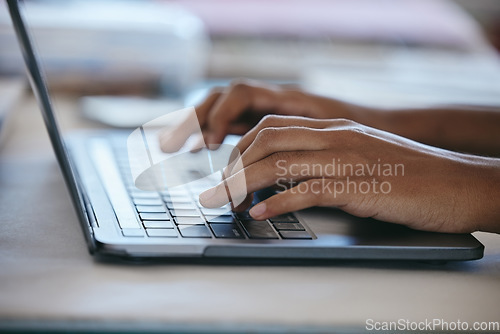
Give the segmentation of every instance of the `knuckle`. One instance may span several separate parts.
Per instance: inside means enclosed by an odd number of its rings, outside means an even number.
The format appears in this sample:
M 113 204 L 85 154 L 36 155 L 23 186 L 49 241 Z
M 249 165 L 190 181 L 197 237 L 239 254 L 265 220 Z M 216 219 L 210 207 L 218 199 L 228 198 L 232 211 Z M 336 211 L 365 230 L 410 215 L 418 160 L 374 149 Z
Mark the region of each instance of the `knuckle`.
M 329 133 L 337 141 L 341 141 L 345 140 L 350 141 L 359 139 L 366 134 L 365 128 L 360 124 L 350 120 L 343 120 L 338 124 L 343 124 Z
M 267 115 L 263 117 L 259 123 L 260 126 L 263 127 L 267 127 L 277 125 L 281 120 L 283 118 L 277 115 Z
M 247 90 L 252 87 L 252 86 L 248 80 L 242 78 L 238 78 L 231 81 L 230 86 L 232 90 L 238 90 L 236 91 L 243 90 Z
M 262 150 L 266 151 L 266 152 L 271 150 L 273 145 L 278 139 L 278 132 L 279 132 L 277 128 L 268 127 L 268 128 L 261 129 L 257 134 L 252 145 Z
M 346 132 L 347 136 L 351 139 L 361 138 L 359 137 L 366 134 L 363 128 L 359 125 L 355 126 L 353 126 L 347 129 Z
M 265 143 L 274 140 L 276 140 L 279 134 L 279 129 L 274 127 L 267 127 L 262 129 L 257 133 L 256 140 L 261 143 Z
M 354 126 L 356 127 L 350 127 L 339 131 L 342 135 L 350 139 L 354 139 L 365 133 L 365 131 L 360 127 Z
M 251 84 L 251 82 L 247 80 L 243 79 L 235 79 L 230 83 L 229 88 L 227 94 L 239 99 L 240 100 L 245 102 L 250 107 L 255 98 L 255 86 Z
M 215 86 L 217 87 L 212 87 L 209 91 L 208 96 L 211 97 L 217 97 L 221 95 L 223 91 L 223 88 L 219 86 Z
M 343 118 L 339 118 L 334 120 L 335 124 L 335 125 L 345 127 L 355 126 L 359 124 L 358 123 L 352 120 Z

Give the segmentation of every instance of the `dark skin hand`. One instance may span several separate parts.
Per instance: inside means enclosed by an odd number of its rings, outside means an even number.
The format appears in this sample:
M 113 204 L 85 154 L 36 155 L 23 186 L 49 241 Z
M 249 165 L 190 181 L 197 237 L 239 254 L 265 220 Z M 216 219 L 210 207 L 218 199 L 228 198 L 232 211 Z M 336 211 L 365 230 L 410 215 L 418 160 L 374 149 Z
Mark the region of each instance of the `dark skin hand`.
M 239 81 L 227 88 L 214 90 L 196 110 L 207 143 L 219 144 L 228 133 L 245 134 L 237 146 L 241 154 L 242 168 L 226 168 L 224 182 L 200 195 L 200 202 L 209 208 L 226 204 L 232 197 L 249 195 L 235 210 L 248 209 L 253 192 L 269 186 L 279 186 L 283 191 L 256 205 L 249 211 L 255 219 L 264 219 L 283 213 L 315 206 L 334 206 L 359 217 L 371 217 L 421 230 L 455 233 L 478 231 L 500 232 L 500 159 L 469 154 L 463 152 L 500 157 L 500 110 L 481 108 L 446 108 L 403 110 L 385 110 L 362 107 L 336 100 L 309 94 L 299 90 Z M 341 164 L 372 166 L 379 164 L 386 166 L 403 166 L 404 175 L 378 172 L 373 175 L 351 173 L 345 174 L 327 172 L 333 159 Z M 161 146 L 164 151 L 174 151 L 182 145 L 189 134 L 183 126 L 161 136 Z M 228 188 L 239 189 L 242 193 L 228 193 Z M 348 183 L 352 185 L 351 191 L 346 191 Z M 269 114 L 279 115 L 263 117 Z

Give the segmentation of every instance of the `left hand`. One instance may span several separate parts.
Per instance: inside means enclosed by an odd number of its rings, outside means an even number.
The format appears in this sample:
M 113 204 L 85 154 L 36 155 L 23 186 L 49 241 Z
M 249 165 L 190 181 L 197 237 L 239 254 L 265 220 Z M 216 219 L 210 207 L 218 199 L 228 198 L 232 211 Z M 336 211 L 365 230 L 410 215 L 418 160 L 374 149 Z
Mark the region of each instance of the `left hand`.
M 284 116 L 268 116 L 245 135 L 237 145 L 244 168 L 238 171 L 226 170 L 226 177 L 224 181 L 200 195 L 200 202 L 206 207 L 218 207 L 227 203 L 227 189 L 236 184 L 243 174 L 247 186 L 237 188 L 246 195 L 270 186 L 278 186 L 282 191 L 253 207 L 249 212 L 256 220 L 262 220 L 281 214 L 314 206 L 333 206 L 359 217 L 371 217 L 421 230 L 457 233 L 471 232 L 479 229 L 492 230 L 489 226 L 479 226 L 480 221 L 488 222 L 497 218 L 483 216 L 490 204 L 484 178 L 478 177 L 490 167 L 489 161 L 476 157 L 427 146 L 399 136 L 343 119 L 320 120 L 302 117 Z M 248 197 L 237 209 L 247 209 L 250 205 L 252 198 Z

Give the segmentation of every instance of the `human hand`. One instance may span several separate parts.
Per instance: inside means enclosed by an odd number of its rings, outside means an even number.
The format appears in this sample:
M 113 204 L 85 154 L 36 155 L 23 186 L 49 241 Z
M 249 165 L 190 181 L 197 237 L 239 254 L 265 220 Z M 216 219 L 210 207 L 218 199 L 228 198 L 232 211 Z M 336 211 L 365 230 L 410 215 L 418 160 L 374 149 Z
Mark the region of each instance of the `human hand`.
M 189 136 L 198 130 L 198 123 L 203 133 L 205 144 L 220 144 L 227 134 L 244 134 L 257 124 L 261 118 L 268 114 L 303 116 L 315 118 L 336 118 L 340 117 L 351 118 L 349 105 L 338 101 L 308 94 L 290 86 L 272 85 L 246 80 L 232 81 L 231 86 L 214 88 L 205 100 L 195 109 L 196 117 L 189 116 L 175 128 L 167 130 L 160 135 L 160 147 L 165 152 L 174 152 L 181 148 Z
M 274 185 L 283 191 L 254 206 L 249 212 L 255 219 L 262 220 L 284 213 L 314 206 L 333 206 L 359 217 L 371 217 L 421 230 L 456 233 L 472 232 L 479 229 L 499 232 L 499 209 L 493 198 L 498 198 L 498 188 L 490 185 L 500 180 L 498 160 L 476 157 L 427 146 L 396 135 L 343 119 L 320 120 L 301 117 L 269 116 L 265 118 L 242 138 L 237 147 L 241 153 L 242 170 L 232 170 L 230 165 L 225 172 L 226 178 L 217 186 L 206 191 L 200 195 L 200 202 L 206 207 L 217 207 L 226 204 L 230 195 L 241 196 Z M 244 194 L 227 193 L 228 188 L 242 190 Z M 245 209 L 252 202 L 247 199 L 238 209 Z M 237 185 L 245 179 L 245 186 Z M 489 180 L 486 174 L 494 178 Z

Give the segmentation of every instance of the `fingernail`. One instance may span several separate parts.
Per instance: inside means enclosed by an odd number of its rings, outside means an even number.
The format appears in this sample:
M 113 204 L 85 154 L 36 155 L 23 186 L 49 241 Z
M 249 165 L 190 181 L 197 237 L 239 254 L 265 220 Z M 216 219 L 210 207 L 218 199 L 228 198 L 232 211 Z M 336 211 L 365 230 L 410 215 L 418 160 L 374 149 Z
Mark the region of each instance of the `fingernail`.
M 209 204 L 211 198 L 212 199 L 214 197 L 217 192 L 216 186 L 201 193 L 199 196 L 200 203 L 204 206 L 207 204 Z
M 266 204 L 262 202 L 256 205 L 249 211 L 250 215 L 254 218 L 257 218 L 261 216 L 265 213 L 266 209 Z

